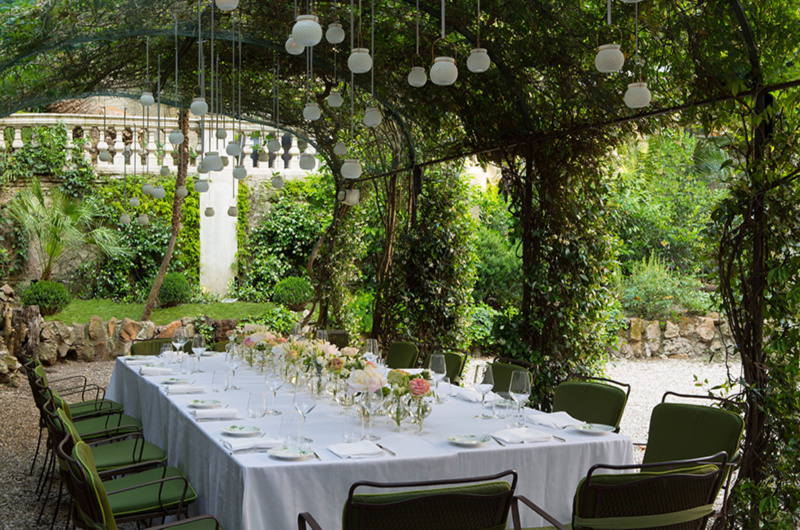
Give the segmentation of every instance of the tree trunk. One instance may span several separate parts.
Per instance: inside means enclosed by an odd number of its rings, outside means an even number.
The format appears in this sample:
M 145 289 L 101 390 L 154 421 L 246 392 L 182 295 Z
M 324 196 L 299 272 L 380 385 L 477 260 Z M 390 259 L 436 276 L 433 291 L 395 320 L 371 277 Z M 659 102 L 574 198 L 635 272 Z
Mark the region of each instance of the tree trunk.
M 532 235 L 533 227 L 533 184 L 534 178 L 533 157 L 530 144 L 526 150 L 525 169 L 523 177 L 523 195 L 520 213 L 520 220 L 522 235 L 521 239 L 522 249 L 522 266 L 523 276 L 521 310 L 523 316 L 522 323 L 522 330 L 525 340 L 531 348 L 535 347 L 532 320 L 534 314 L 532 285 L 534 265 L 536 257 L 534 250 L 535 242 Z
M 392 257 L 396 240 L 398 195 L 397 184 L 397 175 L 392 175 L 388 181 L 385 214 L 383 219 L 385 234 L 385 239 L 379 266 L 377 270 L 376 277 L 379 290 L 374 300 L 373 313 L 373 326 L 369 337 L 378 339 L 386 335 L 385 324 L 386 309 L 385 304 L 389 287 L 388 283 L 390 278 Z M 417 189 L 415 184 L 411 199 L 412 205 L 416 204 L 415 194 Z M 418 177 L 421 183 L 421 178 L 415 169 L 414 177 L 415 183 Z M 412 214 L 412 221 L 416 215 Z
M 158 272 L 147 299 L 141 320 L 149 320 L 156 303 L 157 297 L 173 254 L 176 241 L 180 226 L 180 221 L 183 199 L 175 193 L 173 203 L 173 210 L 171 228 L 171 234 L 165 254 Z M 180 149 L 180 159 L 178 169 L 176 184 L 176 189 L 181 186 L 185 185 L 187 176 L 188 166 L 189 145 L 188 126 L 188 113 L 187 109 L 181 109 L 179 117 L 181 129 L 184 135 L 184 141 Z

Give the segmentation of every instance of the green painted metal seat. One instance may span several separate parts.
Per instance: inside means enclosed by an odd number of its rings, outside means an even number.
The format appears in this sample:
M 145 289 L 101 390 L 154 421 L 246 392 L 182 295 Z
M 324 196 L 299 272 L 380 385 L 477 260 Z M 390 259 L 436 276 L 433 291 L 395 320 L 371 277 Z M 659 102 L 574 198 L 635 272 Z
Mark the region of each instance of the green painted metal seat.
M 349 346 L 349 333 L 344 330 L 332 329 L 327 330 L 328 342 L 336 346 L 340 349 Z
M 66 462 L 68 489 L 74 501 L 73 518 L 78 525 L 89 528 L 100 528 L 115 530 L 118 522 L 148 520 L 153 518 L 184 514 L 188 506 L 197 499 L 197 494 L 180 471 L 173 467 L 163 467 L 140 472 L 104 482 L 99 476 L 91 450 L 85 442 L 75 443 L 70 455 L 66 454 L 64 447 L 69 440 L 65 439 L 58 447 L 59 456 Z
M 466 362 L 466 356 L 465 354 L 453 351 L 432 352 L 434 353 L 440 353 L 445 356 L 446 374 L 452 384 L 457 384 L 460 382 L 461 374 Z M 432 355 L 428 355 L 424 367 L 429 369 Z
M 342 515 L 342 530 L 500 530 L 506 528 L 506 523 L 517 480 L 516 471 L 509 470 L 491 476 L 461 479 L 403 483 L 388 483 L 358 482 L 352 485 Z M 310 513 L 301 513 L 298 517 L 298 529 L 322 530 L 320 526 Z M 368 488 L 380 490 L 395 490 L 387 493 L 356 493 L 359 488 Z
M 395 341 L 389 347 L 386 357 L 386 364 L 389 369 L 398 369 L 415 368 L 417 363 L 418 353 L 418 348 L 413 342 Z
M 227 341 L 223 341 L 215 342 L 210 349 L 215 352 L 227 352 L 226 347 L 232 342 L 225 340 Z
M 573 502 L 573 511 L 571 523 L 561 523 L 530 500 L 522 496 L 516 496 L 511 510 L 515 530 L 522 530 L 519 508 L 520 503 L 532 509 L 553 526 L 543 527 L 550 529 L 617 530 L 655 528 L 662 530 L 703 530 L 714 511 L 714 501 L 723 476 L 723 469 L 728 458 L 723 452 L 706 458 L 670 462 L 672 469 L 664 471 L 663 467 L 650 464 L 620 466 L 599 464 L 592 467 L 585 478 L 579 483 Z M 616 471 L 608 474 L 602 471 Z
M 570 376 L 574 379 L 559 384 L 555 390 L 553 398 L 553 412 L 566 412 L 574 418 L 585 422 L 613 426 L 618 433 L 621 419 L 624 412 L 630 391 L 630 385 L 602 378 L 595 378 Z
M 154 339 L 131 343 L 130 354 L 133 356 L 156 356 L 160 354 L 161 347 L 165 344 L 170 344 L 173 342 L 168 337 L 163 339 Z M 191 353 L 191 340 L 188 340 L 183 346 L 181 350 L 187 353 Z
M 532 364 L 515 360 L 500 358 L 491 363 L 494 384 L 493 389 L 494 392 L 508 392 L 510 385 L 513 371 L 527 371 L 533 382 L 533 375 L 531 372 Z

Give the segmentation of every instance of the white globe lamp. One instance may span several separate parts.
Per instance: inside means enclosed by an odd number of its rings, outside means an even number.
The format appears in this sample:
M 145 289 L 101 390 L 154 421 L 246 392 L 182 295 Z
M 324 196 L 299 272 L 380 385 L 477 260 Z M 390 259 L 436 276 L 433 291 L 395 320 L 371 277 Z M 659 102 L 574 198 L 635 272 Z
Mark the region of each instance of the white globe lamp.
M 153 191 L 153 185 L 149 183 L 146 183 L 142 186 L 141 191 L 146 195 L 151 195 Z
M 142 214 L 138 216 L 137 221 L 140 226 L 145 226 L 149 224 L 149 218 L 147 214 Z
M 598 46 L 595 61 L 595 66 L 598 71 L 602 73 L 612 73 L 620 71 L 624 65 L 625 59 L 624 55 L 619 44 L 606 44 Z
M 277 153 L 281 148 L 281 143 L 276 138 L 272 138 L 268 140 L 267 144 L 267 148 L 270 152 L 275 153 Z
M 203 159 L 203 166 L 210 171 L 220 171 L 223 166 L 222 160 L 219 155 L 217 151 L 212 151 L 207 154 Z
M 313 47 L 321 41 L 322 37 L 322 29 L 319 23 L 319 19 L 316 15 L 305 14 L 297 17 L 291 33 L 295 42 L 304 47 Z
M 285 181 L 283 177 L 281 175 L 277 174 L 272 178 L 271 183 L 274 189 L 282 189 L 285 185 Z
M 301 45 L 292 38 L 294 37 L 290 34 L 285 44 L 285 48 L 288 53 L 292 55 L 298 55 L 302 54 L 305 49 L 305 47 Z
M 168 176 L 170 173 L 171 172 L 168 166 L 164 165 L 163 164 L 160 168 L 159 172 L 161 176 Z
M 341 95 L 338 91 L 332 91 L 326 99 L 327 102 L 330 107 L 335 108 L 341 107 L 343 103 L 343 99 Z
M 229 207 L 227 211 L 227 215 L 230 217 L 237 217 L 238 215 L 238 210 L 237 206 L 233 205 Z
M 215 132 L 215 137 L 218 139 L 222 140 L 227 138 L 227 131 L 223 128 L 217 128 Z
M 162 199 L 165 197 L 166 193 L 164 187 L 159 185 L 160 186 L 155 186 L 153 190 L 152 195 L 155 199 Z
M 172 145 L 175 146 L 182 144 L 184 141 L 184 134 L 179 130 L 173 130 L 169 135 L 169 140 Z
M 239 143 L 234 141 L 230 141 L 226 147 L 225 152 L 230 156 L 234 157 L 238 157 L 241 153 L 242 149 Z
M 348 68 L 355 74 L 367 73 L 372 67 L 372 58 L 367 48 L 354 48 L 351 54 L 348 58 Z
M 192 101 L 190 105 L 190 111 L 196 116 L 201 116 L 205 115 L 208 111 L 208 105 L 204 98 L 200 97 L 195 97 Z M 172 142 L 173 144 L 176 142 Z
M 314 121 L 318 120 L 321 116 L 321 112 L 318 104 L 314 102 L 310 102 L 305 105 L 303 112 L 303 116 L 306 120 L 310 121 Z
M 345 143 L 340 141 L 336 143 L 333 149 L 334 154 L 338 156 L 342 156 L 347 154 L 347 147 Z
M 368 127 L 374 128 L 379 126 L 382 121 L 382 115 L 378 108 L 374 107 L 367 107 L 364 117 L 364 124 Z
M 338 44 L 344 41 L 345 33 L 341 24 L 336 22 L 330 24 L 326 32 L 325 36 L 327 41 L 332 44 Z
M 204 215 L 207 217 L 212 217 L 215 215 L 215 211 L 213 207 L 207 207 L 204 211 Z
M 244 180 L 247 176 L 247 172 L 244 166 L 242 165 L 236 165 L 234 168 L 232 173 L 234 178 L 237 180 Z
M 358 159 L 346 159 L 341 168 L 341 172 L 343 177 L 349 179 L 356 179 L 360 177 L 362 173 L 362 167 Z
M 407 78 L 409 85 L 416 87 L 420 87 L 424 86 L 427 82 L 427 75 L 423 67 L 417 66 L 413 66 Z
M 491 64 L 491 60 L 486 49 L 484 48 L 478 48 L 471 50 L 470 55 L 467 60 L 467 66 L 468 70 L 474 73 L 482 73 L 488 70 Z
M 119 219 L 120 224 L 125 225 L 129 225 L 131 221 L 131 216 L 127 213 L 122 213 Z
M 153 105 L 155 101 L 153 94 L 148 91 L 144 91 L 140 97 L 140 102 L 143 107 L 149 107 Z
M 177 196 L 180 198 L 184 198 L 188 196 L 188 191 L 186 187 L 185 186 L 181 186 L 176 189 L 175 194 Z
M 201 179 L 199 179 L 194 182 L 194 186 L 195 190 L 199 193 L 202 193 L 207 192 L 209 188 L 209 184 L 207 180 Z
M 107 162 L 111 161 L 112 158 L 110 152 L 106 149 L 102 149 L 98 154 L 98 159 L 103 162 Z
M 216 7 L 222 11 L 231 11 L 237 8 L 239 4 L 239 0 L 216 0 Z
M 624 102 L 626 106 L 633 109 L 637 109 L 646 107 L 651 103 L 652 97 L 651 93 L 647 87 L 647 83 L 643 82 L 637 82 L 635 83 L 630 83 L 627 90 L 624 95 Z
M 457 80 L 458 74 L 458 70 L 455 61 L 452 57 L 440 56 L 441 57 L 436 57 L 430 71 L 430 78 L 433 83 L 440 86 L 450 86 Z
M 134 208 L 138 207 L 141 203 L 139 199 L 135 197 L 132 197 L 129 201 L 130 206 Z
M 311 154 L 307 153 L 303 153 L 300 157 L 299 164 L 300 168 L 307 171 L 313 170 L 316 166 L 316 158 Z

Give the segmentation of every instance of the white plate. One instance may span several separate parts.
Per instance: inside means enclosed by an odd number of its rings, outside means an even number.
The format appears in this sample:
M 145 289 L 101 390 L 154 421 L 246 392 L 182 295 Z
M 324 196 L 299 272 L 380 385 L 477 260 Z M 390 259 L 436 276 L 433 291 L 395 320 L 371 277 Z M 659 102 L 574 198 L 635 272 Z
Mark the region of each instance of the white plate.
M 615 428 L 611 426 L 599 424 L 595 424 L 587 423 L 587 424 L 571 427 L 576 431 L 588 434 L 597 435 L 605 435 L 615 430 Z
M 189 407 L 197 409 L 208 409 L 217 408 L 221 406 L 221 401 L 217 400 L 208 400 L 196 399 L 194 400 L 189 400 L 187 403 Z
M 270 449 L 267 451 L 270 456 L 280 459 L 287 460 L 300 460 L 312 456 L 314 452 L 309 449 L 302 449 L 295 447 L 290 447 L 283 446 Z
M 449 437 L 447 441 L 459 446 L 470 447 L 479 446 L 484 444 L 491 440 L 491 436 L 484 434 L 466 434 L 464 435 L 457 435 Z
M 213 356 L 219 353 L 212 350 L 205 350 L 201 355 L 201 356 L 206 357 Z
M 221 428 L 222 432 L 230 436 L 241 437 L 254 436 L 260 434 L 260 428 L 255 426 L 232 425 L 230 426 Z
M 161 381 L 161 384 L 169 385 L 178 384 L 190 384 L 194 382 L 192 381 L 187 379 L 179 378 L 170 378 Z

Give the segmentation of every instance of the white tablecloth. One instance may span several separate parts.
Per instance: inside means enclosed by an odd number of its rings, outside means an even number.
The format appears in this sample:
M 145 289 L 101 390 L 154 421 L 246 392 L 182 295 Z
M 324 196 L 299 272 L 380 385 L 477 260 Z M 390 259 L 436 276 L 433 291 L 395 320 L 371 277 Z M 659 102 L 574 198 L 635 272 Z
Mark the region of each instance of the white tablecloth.
M 350 485 L 357 480 L 388 481 L 413 481 L 487 475 L 514 468 L 519 474 L 517 492 L 528 497 L 563 521 L 569 521 L 574 490 L 593 463 L 628 464 L 633 462 L 632 444 L 627 437 L 615 434 L 596 436 L 568 430 L 550 431 L 564 440 L 501 446 L 493 441 L 475 449 L 454 446 L 446 440 L 451 435 L 492 433 L 505 427 L 505 420 L 474 420 L 481 405 L 451 398 L 446 404 L 436 405 L 424 424 L 429 436 L 418 437 L 395 431 L 385 417 L 376 418 L 373 432 L 382 438 L 377 442 L 397 454 L 374 458 L 341 459 L 326 449 L 342 441 L 343 425 L 358 423 L 353 414 L 342 414 L 342 408 L 323 398 L 309 415 L 304 434 L 313 439 L 312 448 L 321 460 L 279 461 L 264 453 L 231 454 L 222 447 L 221 428 L 233 424 L 258 426 L 270 437 L 278 438 L 282 418 L 293 415 L 291 387 L 286 386 L 278 392 L 277 408 L 285 414 L 257 419 L 247 418 L 248 391 L 267 391 L 263 376 L 240 368 L 235 379 L 241 390 L 211 393 L 212 370 L 225 369 L 222 356 L 203 357 L 200 364 L 205 373 L 167 376 L 140 376 L 138 368 L 118 360 L 106 396 L 123 404 L 126 413 L 142 420 L 146 439 L 167 450 L 169 463 L 182 469 L 200 496 L 191 513 L 213 513 L 227 529 L 288 530 L 296 527 L 297 513 L 310 511 L 326 530 L 341 529 L 341 513 Z M 239 420 L 196 422 L 187 403 L 193 399 L 217 399 L 239 411 Z M 161 380 L 180 376 L 206 388 L 205 394 L 166 395 Z M 536 526 L 544 523 L 529 510 L 524 510 L 524 526 Z

